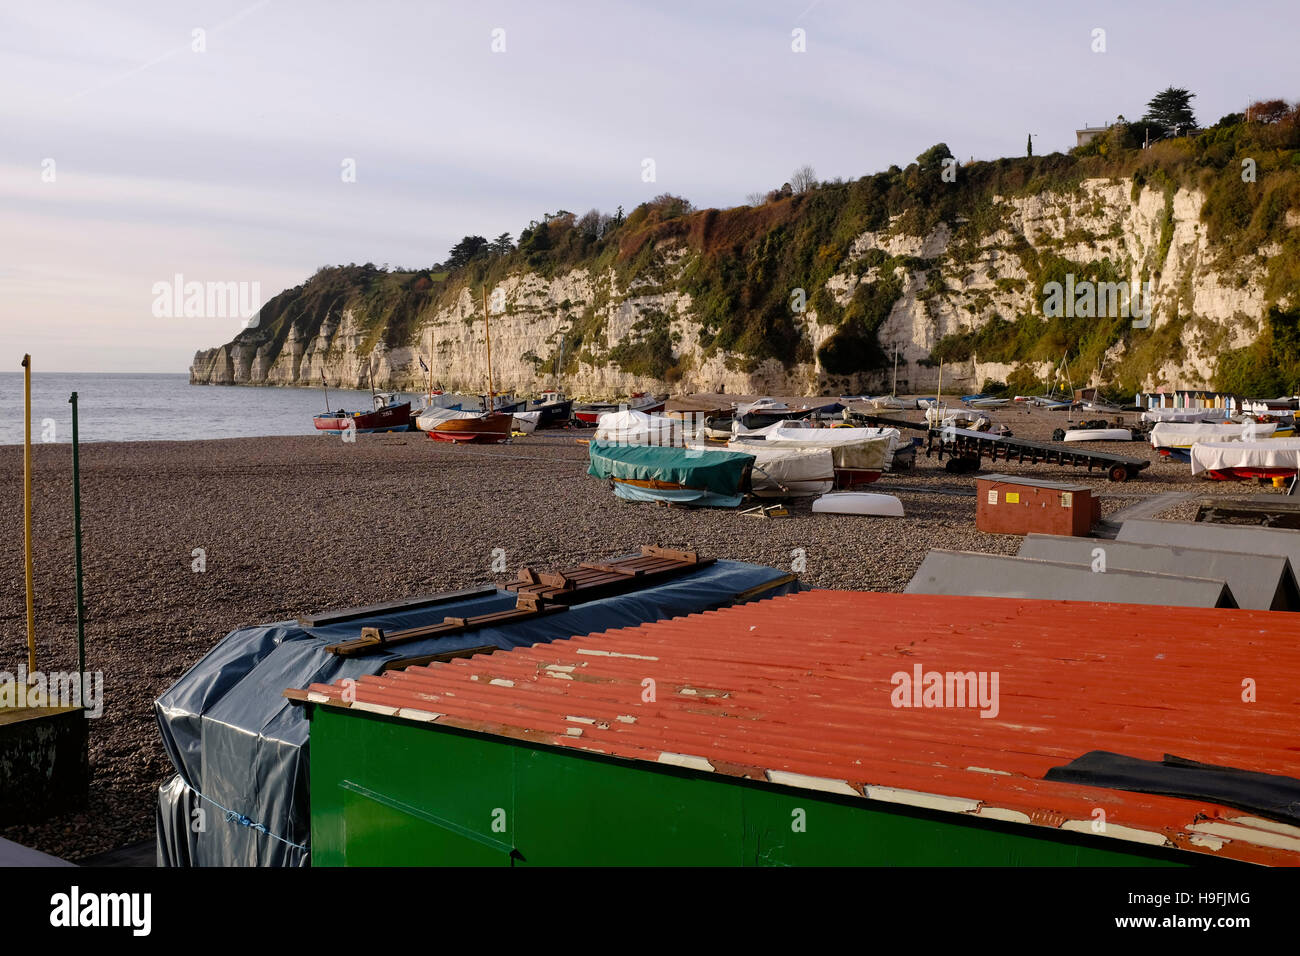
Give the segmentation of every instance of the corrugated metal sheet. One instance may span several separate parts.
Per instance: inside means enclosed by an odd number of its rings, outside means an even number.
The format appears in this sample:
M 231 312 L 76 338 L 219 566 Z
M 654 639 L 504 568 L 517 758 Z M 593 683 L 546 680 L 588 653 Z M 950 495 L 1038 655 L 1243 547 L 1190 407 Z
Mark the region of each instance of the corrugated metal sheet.
M 552 745 L 914 806 L 1166 846 L 1256 863 L 1300 864 L 1300 829 L 1211 803 L 1046 781 L 1043 774 L 1092 750 L 1109 750 L 1152 761 L 1167 755 L 1300 778 L 1300 751 L 1296 747 L 1300 708 L 1300 655 L 1292 616 L 1270 612 L 824 591 L 816 591 L 602 634 L 362 678 L 355 686 L 317 685 L 293 696 L 423 722 Z M 892 676 L 918 667 L 927 672 L 998 672 L 998 713 L 984 718 L 977 707 L 894 707 Z M 1243 701 L 1243 681 L 1255 682 L 1257 701 Z

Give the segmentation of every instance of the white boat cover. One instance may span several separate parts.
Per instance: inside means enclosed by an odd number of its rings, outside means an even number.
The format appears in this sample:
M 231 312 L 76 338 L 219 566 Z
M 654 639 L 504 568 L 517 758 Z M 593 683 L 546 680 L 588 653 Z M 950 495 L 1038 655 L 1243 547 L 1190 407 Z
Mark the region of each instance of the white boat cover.
M 1251 442 L 1201 442 L 1194 445 L 1190 454 L 1192 475 L 1212 470 L 1219 471 L 1242 467 L 1284 469 L 1300 469 L 1300 438 L 1285 438 Z
M 1228 418 L 1227 409 L 1201 409 L 1170 408 L 1166 409 L 1150 409 L 1142 413 L 1141 420 L 1148 422 L 1186 422 L 1219 421 Z
M 832 489 L 834 480 L 834 456 L 829 448 L 797 448 L 769 447 L 763 442 L 739 442 L 728 447 L 755 457 L 751 478 L 751 489 L 757 497 L 806 497 L 824 494 Z M 717 445 L 691 443 L 688 448 L 703 451 L 717 451 Z
M 756 447 L 777 448 L 824 448 L 832 451 L 834 468 L 871 471 L 886 471 L 891 464 L 900 434 L 897 429 L 877 428 L 826 428 L 802 427 L 790 422 L 781 422 L 766 429 L 764 438 L 760 440 L 742 437 L 729 443 L 728 447 L 753 454 Z
M 820 513 L 853 514 L 900 517 L 904 517 L 904 510 L 900 500 L 894 496 L 876 493 L 848 491 L 824 494 L 812 503 L 812 511 Z
M 1063 441 L 1068 442 L 1093 441 L 1132 441 L 1132 434 L 1130 430 L 1118 428 L 1111 428 L 1107 429 L 1073 429 L 1066 431 Z
M 513 413 L 513 429 L 529 434 L 534 432 L 540 420 L 541 411 L 529 411 L 527 412 L 517 412 Z
M 836 427 L 826 428 L 810 426 L 801 422 L 779 422 L 769 430 L 764 441 L 771 447 L 826 447 L 834 450 L 836 467 L 888 471 L 902 435 L 898 429 L 877 427 Z
M 1212 423 L 1160 422 L 1153 427 L 1150 434 L 1150 443 L 1155 448 L 1189 448 L 1198 442 L 1217 443 L 1246 440 L 1253 434 L 1252 440 L 1271 439 L 1277 428 L 1275 423 L 1253 424 L 1253 433 L 1249 430 L 1252 423 Z
M 440 423 L 448 420 L 476 418 L 481 416 L 481 412 L 460 410 L 444 408 L 427 408 L 417 415 L 416 424 L 418 430 L 429 432 Z
M 689 428 L 681 420 L 659 415 L 652 415 L 633 409 L 603 413 L 598 417 L 597 427 L 593 440 L 614 444 L 683 447 L 687 445 Z

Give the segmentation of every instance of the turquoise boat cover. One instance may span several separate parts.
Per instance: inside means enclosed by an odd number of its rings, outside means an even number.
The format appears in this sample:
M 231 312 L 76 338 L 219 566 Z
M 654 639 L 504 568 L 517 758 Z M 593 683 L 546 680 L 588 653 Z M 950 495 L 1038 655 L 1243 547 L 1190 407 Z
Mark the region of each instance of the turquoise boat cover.
M 598 478 L 605 478 L 662 482 L 680 486 L 680 490 L 702 492 L 729 498 L 742 496 L 745 476 L 755 461 L 755 456 L 739 452 L 721 450 L 717 451 L 643 445 L 613 444 L 593 441 L 590 445 L 590 464 L 588 474 Z

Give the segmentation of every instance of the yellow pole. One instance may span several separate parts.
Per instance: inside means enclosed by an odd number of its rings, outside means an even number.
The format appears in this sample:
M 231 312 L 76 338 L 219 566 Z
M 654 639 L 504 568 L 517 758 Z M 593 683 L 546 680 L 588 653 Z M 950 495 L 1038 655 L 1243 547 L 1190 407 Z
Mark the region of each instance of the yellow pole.
M 24 523 L 28 665 L 29 678 L 36 670 L 36 649 L 34 619 L 34 577 L 32 543 L 31 393 L 31 362 L 29 354 L 25 354 L 22 361 L 24 372 L 25 416 L 24 467 Z

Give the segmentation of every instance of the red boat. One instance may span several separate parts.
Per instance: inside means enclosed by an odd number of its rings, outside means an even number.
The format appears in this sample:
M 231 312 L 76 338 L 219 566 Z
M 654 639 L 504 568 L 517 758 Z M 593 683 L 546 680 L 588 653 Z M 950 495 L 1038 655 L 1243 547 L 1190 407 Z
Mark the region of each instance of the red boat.
M 409 430 L 411 426 L 411 402 L 389 404 L 370 412 L 348 412 L 341 410 L 313 416 L 316 429 L 332 435 L 338 435 L 347 430 L 355 429 L 356 433 L 396 432 Z
M 596 425 L 600 415 L 627 409 L 652 414 L 664 411 L 667 402 L 657 401 L 643 392 L 631 394 L 629 402 L 620 404 L 614 403 L 598 403 L 575 406 L 573 413 L 575 419 L 589 425 Z

